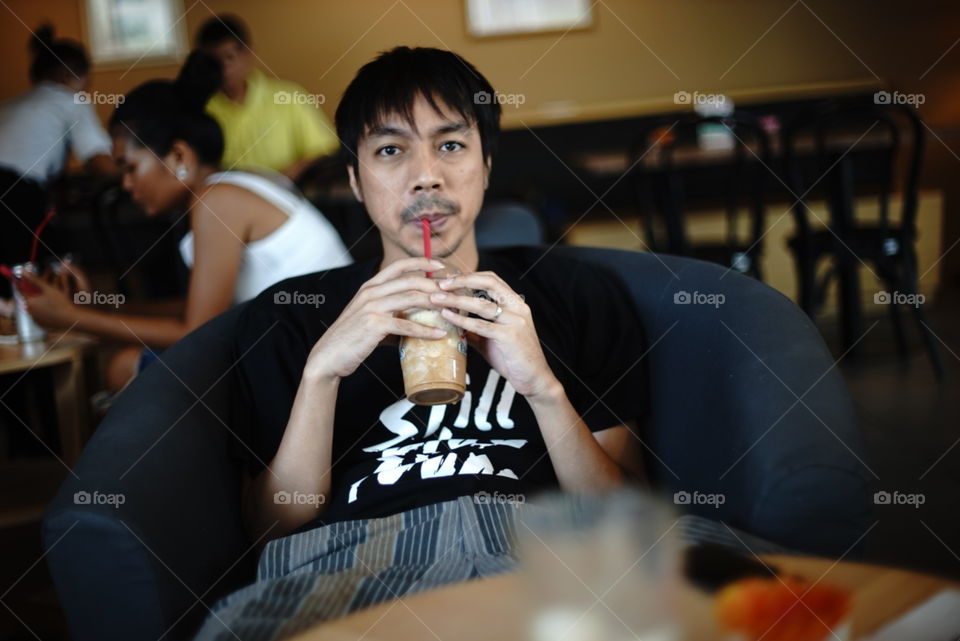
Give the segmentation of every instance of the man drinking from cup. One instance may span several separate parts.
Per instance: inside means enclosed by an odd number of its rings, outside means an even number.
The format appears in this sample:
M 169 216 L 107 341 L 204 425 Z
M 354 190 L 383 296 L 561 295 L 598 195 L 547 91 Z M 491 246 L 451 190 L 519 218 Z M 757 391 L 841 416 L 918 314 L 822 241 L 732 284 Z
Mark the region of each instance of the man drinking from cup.
M 506 571 L 514 567 L 511 528 L 522 501 L 477 501 L 475 496 L 525 497 L 550 488 L 573 492 L 604 492 L 638 475 L 638 439 L 630 422 L 644 414 L 647 403 L 643 335 L 626 291 L 602 269 L 537 248 L 478 251 L 473 230 L 490 176 L 501 111 L 492 87 L 474 67 L 451 51 L 398 47 L 365 65 L 347 88 L 336 114 L 337 131 L 347 155 L 350 185 L 379 231 L 384 254 L 378 259 L 281 282 L 259 296 L 244 311 L 237 340 L 238 369 L 256 428 L 249 445 L 251 480 L 244 494 L 244 513 L 251 540 L 266 540 L 257 583 L 229 597 L 206 623 L 200 638 L 210 638 L 225 627 L 251 630 L 264 620 L 245 604 L 283 597 L 303 626 L 382 600 L 449 582 Z M 397 347 L 400 337 L 442 341 L 447 331 L 402 317 L 415 308 L 438 310 L 447 322 L 465 332 L 468 344 L 465 394 L 456 404 L 417 405 L 406 398 Z M 427 218 L 433 259 L 424 258 L 423 218 Z M 389 567 L 392 589 L 379 590 L 377 579 Z M 444 268 L 461 272 L 444 280 L 426 276 Z M 316 580 L 302 580 L 307 566 L 317 569 Z M 422 568 L 444 567 L 431 575 Z

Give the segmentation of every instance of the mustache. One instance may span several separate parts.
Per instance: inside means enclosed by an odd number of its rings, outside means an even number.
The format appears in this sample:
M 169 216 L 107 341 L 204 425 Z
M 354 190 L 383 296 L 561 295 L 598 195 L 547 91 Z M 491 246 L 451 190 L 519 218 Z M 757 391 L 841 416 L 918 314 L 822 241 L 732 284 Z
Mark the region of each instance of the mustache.
M 406 223 L 415 221 L 420 214 L 426 211 L 435 212 L 450 215 L 457 215 L 460 211 L 460 206 L 456 203 L 441 196 L 434 194 L 435 195 L 425 196 L 420 198 L 403 209 L 401 213 L 401 218 L 402 222 Z

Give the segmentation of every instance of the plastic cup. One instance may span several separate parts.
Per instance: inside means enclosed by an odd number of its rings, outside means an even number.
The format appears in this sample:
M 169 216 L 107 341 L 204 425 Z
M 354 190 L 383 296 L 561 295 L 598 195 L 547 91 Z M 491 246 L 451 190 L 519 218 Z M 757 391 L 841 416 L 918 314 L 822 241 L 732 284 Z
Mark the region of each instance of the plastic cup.
M 45 332 L 34 320 L 29 313 L 25 299 L 18 286 L 14 285 L 13 290 L 15 305 L 15 316 L 18 336 L 21 343 L 28 343 L 43 340 L 46 336 Z M 16 279 L 21 279 L 25 273 L 37 274 L 36 269 L 31 262 L 11 266 L 11 271 Z
M 425 339 L 401 336 L 399 351 L 406 398 L 417 405 L 457 404 L 462 398 L 466 389 L 466 360 L 467 346 L 465 332 L 445 319 L 439 309 L 415 309 L 404 312 L 401 317 L 420 324 L 444 329 L 447 335 L 439 339 Z M 454 270 L 445 269 L 432 272 L 432 278 L 436 280 L 446 279 L 458 273 Z

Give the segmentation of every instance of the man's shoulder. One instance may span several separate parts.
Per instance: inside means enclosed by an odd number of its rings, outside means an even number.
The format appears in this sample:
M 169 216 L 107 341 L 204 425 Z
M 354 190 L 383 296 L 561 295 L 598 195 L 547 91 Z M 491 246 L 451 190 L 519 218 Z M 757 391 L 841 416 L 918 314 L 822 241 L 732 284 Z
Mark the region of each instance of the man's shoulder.
M 494 272 L 499 268 L 506 268 L 511 272 L 520 274 L 523 280 L 529 279 L 544 283 L 561 283 L 567 286 L 572 285 L 583 272 L 595 274 L 603 269 L 582 258 L 556 251 L 551 246 L 533 246 L 517 246 L 487 250 L 488 261 Z
M 285 279 L 268 287 L 247 303 L 246 315 L 296 324 L 305 319 L 322 319 L 328 317 L 336 318 L 362 284 L 372 276 L 377 259 L 370 259 L 335 268 L 305 274 Z

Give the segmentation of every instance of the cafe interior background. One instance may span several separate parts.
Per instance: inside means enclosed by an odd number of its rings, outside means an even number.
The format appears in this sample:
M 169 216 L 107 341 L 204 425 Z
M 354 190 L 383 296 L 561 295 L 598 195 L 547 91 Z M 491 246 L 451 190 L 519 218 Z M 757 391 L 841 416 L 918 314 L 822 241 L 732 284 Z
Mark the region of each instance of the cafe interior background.
M 591 4 L 588 26 L 480 37 L 468 32 L 465 2 L 456 0 L 259 1 L 182 0 L 173 29 L 188 44 L 201 23 L 216 13 L 235 13 L 249 24 L 259 67 L 266 73 L 295 82 L 324 99 L 318 106 L 331 120 L 339 97 L 358 68 L 379 52 L 400 44 L 448 48 L 464 56 L 485 74 L 497 91 L 514 99 L 503 104 L 503 135 L 488 199 L 520 204 L 537 216 L 545 244 L 588 245 L 646 251 L 651 243 L 641 219 L 631 148 L 642 133 L 691 112 L 699 97 L 725 95 L 736 108 L 760 117 L 774 141 L 797 110 L 823 100 L 880 95 L 916 106 L 925 142 L 917 191 L 916 248 L 925 322 L 945 372 L 938 377 L 920 327 L 906 307 L 901 315 L 907 351 L 901 355 L 887 309 L 874 298 L 885 287 L 866 265 L 858 265 L 862 336 L 852 354 L 845 343 L 835 278 L 814 317 L 852 394 L 880 488 L 923 494 L 924 503 L 879 510 L 866 555 L 869 560 L 960 578 L 960 460 L 957 381 L 960 356 L 960 248 L 960 5 L 953 2 L 778 0 L 768 2 L 730 1 L 600 0 Z M 23 435 L 26 428 L 52 443 L 64 418 L 34 402 L 49 380 L 17 373 L 0 373 L 0 396 L 9 408 L 0 414 L 4 460 L 1 585 L 4 603 L 18 604 L 0 611 L 5 638 L 25 638 L 23 624 L 54 631 L 62 619 L 42 556 L 38 531 L 43 506 L 66 473 L 44 446 Z M 183 293 L 183 282 L 171 282 L 169 265 L 176 260 L 176 215 L 148 221 L 123 196 L 75 167 L 59 186 L 60 222 L 82 246 L 79 256 L 104 291 L 123 291 L 134 306 L 161 305 Z M 87 3 L 80 0 L 4 0 L 0 9 L 0 100 L 28 90 L 28 30 L 50 22 L 58 34 L 91 46 Z M 798 276 L 788 239 L 796 232 L 790 197 L 773 168 L 766 202 L 759 267 L 764 281 L 798 302 Z M 174 76 L 187 51 L 184 47 L 172 58 L 93 64 L 90 91 L 119 95 L 150 78 Z M 325 204 L 347 240 L 360 238 L 341 180 L 318 173 L 317 183 L 303 188 Z M 689 205 L 684 225 L 692 244 L 720 239 L 724 229 L 723 206 L 715 201 Z M 856 198 L 856 215 L 875 220 L 878 208 L 873 194 Z M 823 196 L 815 193 L 808 202 L 818 221 L 831 217 Z M 38 471 L 23 472 L 22 459 L 49 459 Z M 98 362 L 87 363 L 88 387 L 95 388 Z M 896 219 L 902 202 L 897 181 L 891 207 Z M 96 104 L 97 115 L 106 123 L 113 105 Z M 9 407 L 17 397 L 28 414 L 14 416 Z

